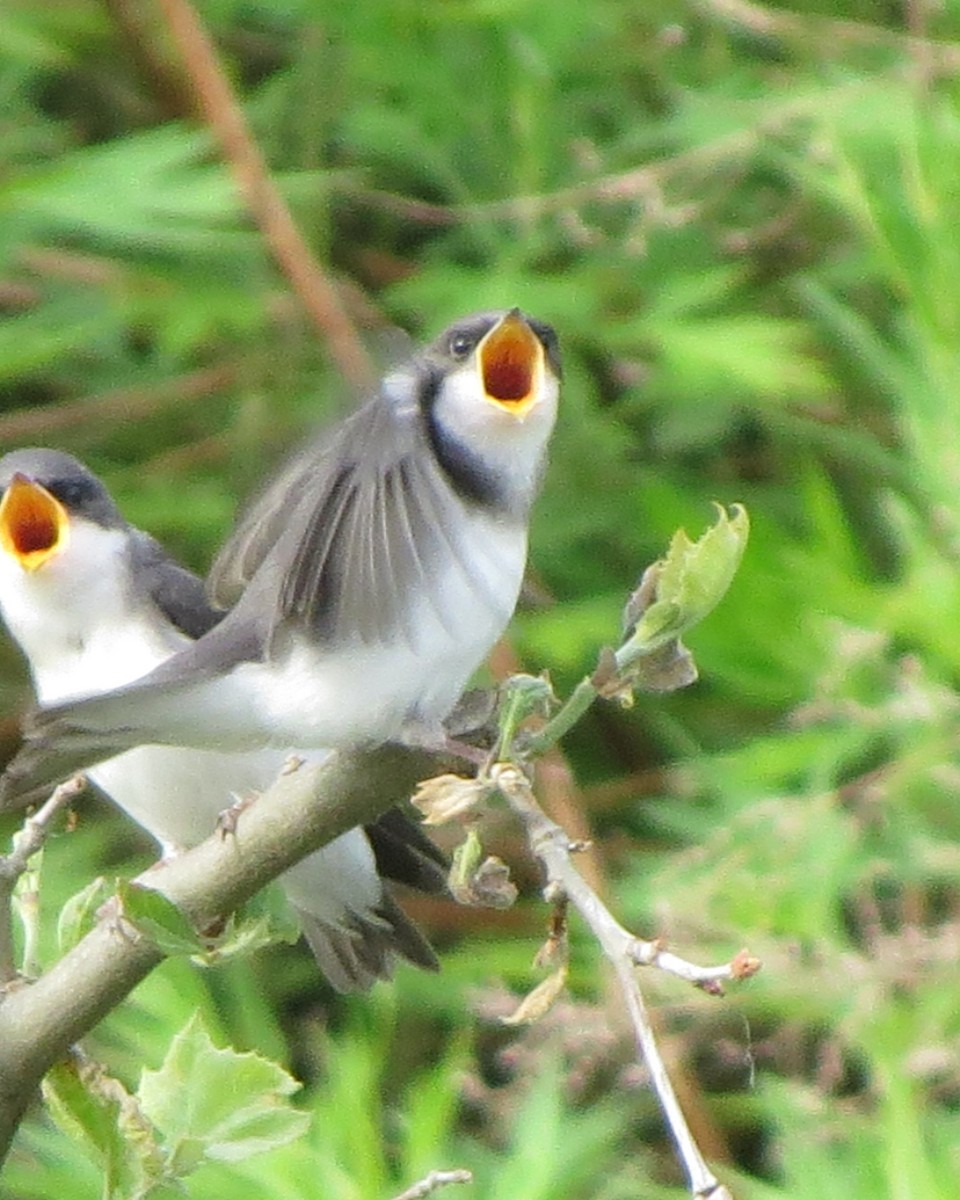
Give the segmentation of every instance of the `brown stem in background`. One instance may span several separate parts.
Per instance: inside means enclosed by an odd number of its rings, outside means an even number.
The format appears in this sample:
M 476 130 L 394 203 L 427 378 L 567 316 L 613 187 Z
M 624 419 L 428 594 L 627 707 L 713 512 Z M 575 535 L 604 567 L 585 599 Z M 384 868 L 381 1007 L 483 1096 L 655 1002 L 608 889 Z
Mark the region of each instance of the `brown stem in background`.
M 201 398 L 230 386 L 234 381 L 236 373 L 232 366 L 221 365 L 203 369 L 164 381 L 155 385 L 114 389 L 101 394 L 39 407 L 21 409 L 0 416 L 0 442 L 21 442 L 28 439 L 47 440 L 51 433 L 80 426 L 88 428 L 93 435 L 98 435 L 110 420 L 131 420 L 149 415 L 160 408 L 177 403 Z
M 930 70 L 940 74 L 953 74 L 960 70 L 960 50 L 955 43 L 935 40 L 927 36 L 926 5 L 915 0 L 906 0 L 905 15 L 908 30 L 905 34 L 872 22 L 776 9 L 753 3 L 749 0 L 698 0 L 697 6 L 707 15 L 748 30 L 762 37 L 788 39 L 834 57 L 849 54 L 851 48 L 873 49 L 882 48 L 913 56 L 924 61 Z
M 111 16 L 123 41 L 123 45 L 148 85 L 152 95 L 166 116 L 172 119 L 185 119 L 196 115 L 196 104 L 192 91 L 183 73 L 155 42 L 156 15 L 152 5 L 147 6 L 140 0 L 104 0 L 104 4 Z
M 263 156 L 251 135 L 242 112 L 218 60 L 216 50 L 188 0 L 158 0 L 194 90 L 203 115 L 218 142 L 246 204 L 276 262 L 327 343 L 331 357 L 344 378 L 358 391 L 365 390 L 373 380 L 372 365 L 336 290 L 308 248 L 268 170 Z

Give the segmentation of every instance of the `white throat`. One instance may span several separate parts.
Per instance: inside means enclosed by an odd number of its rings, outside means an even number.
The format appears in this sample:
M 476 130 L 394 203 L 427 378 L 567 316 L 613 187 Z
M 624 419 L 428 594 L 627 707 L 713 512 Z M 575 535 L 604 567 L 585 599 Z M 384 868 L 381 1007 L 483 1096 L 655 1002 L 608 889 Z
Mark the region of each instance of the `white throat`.
M 158 665 L 188 640 L 165 622 L 137 594 L 130 577 L 127 533 L 120 529 L 107 529 L 75 516 L 67 546 L 34 571 L 27 571 L 12 556 L 0 552 L 0 611 L 10 631 L 28 657 L 38 701 L 48 705 L 70 697 L 103 691 L 132 681 Z

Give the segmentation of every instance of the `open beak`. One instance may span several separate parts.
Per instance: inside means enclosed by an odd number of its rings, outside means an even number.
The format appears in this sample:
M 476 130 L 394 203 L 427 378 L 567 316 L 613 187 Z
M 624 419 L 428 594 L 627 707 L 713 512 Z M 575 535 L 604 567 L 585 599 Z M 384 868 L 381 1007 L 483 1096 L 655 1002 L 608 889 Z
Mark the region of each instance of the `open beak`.
M 544 370 L 544 353 L 543 346 L 518 309 L 512 309 L 484 338 L 478 347 L 479 365 L 486 394 L 490 400 L 519 417 L 523 417 L 537 402 Z
M 13 478 L 0 502 L 0 546 L 18 561 L 26 571 L 35 571 L 64 546 L 68 533 L 69 519 L 63 505 L 44 487 L 18 472 Z

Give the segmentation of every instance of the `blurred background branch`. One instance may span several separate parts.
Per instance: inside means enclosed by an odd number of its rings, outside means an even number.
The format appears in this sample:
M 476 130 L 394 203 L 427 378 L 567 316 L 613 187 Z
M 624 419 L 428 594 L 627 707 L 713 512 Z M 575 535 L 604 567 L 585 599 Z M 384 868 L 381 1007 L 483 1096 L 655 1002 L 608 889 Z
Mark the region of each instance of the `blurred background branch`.
M 373 371 L 358 336 L 342 302 L 294 222 L 257 145 L 250 135 L 241 109 L 217 59 L 216 51 L 190 0 L 159 0 L 174 44 L 193 89 L 200 112 L 219 142 L 221 149 L 264 240 L 315 325 L 333 361 L 345 380 L 359 391 L 373 384 Z

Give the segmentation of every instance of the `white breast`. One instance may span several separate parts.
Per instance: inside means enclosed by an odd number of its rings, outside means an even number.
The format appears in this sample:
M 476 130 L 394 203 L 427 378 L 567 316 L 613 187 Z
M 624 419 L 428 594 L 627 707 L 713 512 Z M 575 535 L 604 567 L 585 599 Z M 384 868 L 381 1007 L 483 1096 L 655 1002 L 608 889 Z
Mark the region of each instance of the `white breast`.
M 399 639 L 390 645 L 365 646 L 357 640 L 332 652 L 293 638 L 271 663 L 240 667 L 233 675 L 259 696 L 259 718 L 274 742 L 311 746 L 345 746 L 398 738 L 409 723 L 437 723 L 449 714 L 471 677 L 506 626 L 516 605 L 526 557 L 525 530 L 479 511 L 470 515 L 463 537 L 471 555 L 471 576 L 452 564 L 441 584 L 444 594 L 441 611 L 458 614 L 454 628 L 446 628 L 426 598 L 414 605 L 411 623 L 419 633 L 414 647 Z

